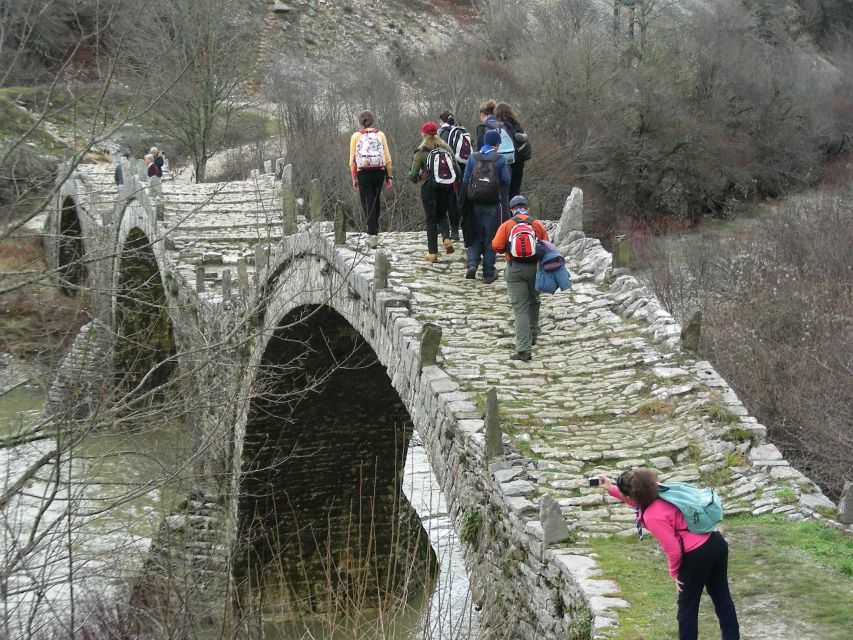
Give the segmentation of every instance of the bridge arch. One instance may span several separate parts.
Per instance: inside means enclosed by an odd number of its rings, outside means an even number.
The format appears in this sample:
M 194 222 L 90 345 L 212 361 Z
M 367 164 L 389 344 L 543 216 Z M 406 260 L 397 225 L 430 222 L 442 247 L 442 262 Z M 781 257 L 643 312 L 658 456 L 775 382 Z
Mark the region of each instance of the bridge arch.
M 162 242 L 153 235 L 155 229 L 145 208 L 135 201 L 131 201 L 125 209 L 118 230 L 113 278 L 113 293 L 112 324 L 115 333 L 114 366 L 119 389 L 131 389 L 141 384 L 144 391 L 161 386 L 170 378 L 176 366 L 174 356 L 176 352 L 174 327 L 170 315 L 170 302 L 163 276 Z
M 403 467 L 412 430 L 412 419 L 376 349 L 391 336 L 368 329 L 376 326 L 374 311 L 351 290 L 344 276 L 319 255 L 290 255 L 273 270 L 261 309 L 262 329 L 252 349 L 245 388 L 253 390 L 241 400 L 242 413 L 236 424 L 232 502 L 239 532 L 234 576 L 245 596 L 258 589 L 304 609 L 327 610 L 336 596 L 371 600 L 383 589 L 397 599 L 402 594 L 423 593 L 423 580 L 434 571 L 435 557 L 419 519 L 402 492 Z M 268 584 L 259 584 L 265 575 L 274 577 Z
M 59 225 L 57 241 L 57 252 L 58 272 L 62 291 L 67 295 L 76 295 L 81 287 L 85 285 L 87 280 L 87 268 L 84 262 L 84 257 L 87 253 L 84 243 L 83 225 L 74 198 L 67 194 L 62 201 L 59 218 Z

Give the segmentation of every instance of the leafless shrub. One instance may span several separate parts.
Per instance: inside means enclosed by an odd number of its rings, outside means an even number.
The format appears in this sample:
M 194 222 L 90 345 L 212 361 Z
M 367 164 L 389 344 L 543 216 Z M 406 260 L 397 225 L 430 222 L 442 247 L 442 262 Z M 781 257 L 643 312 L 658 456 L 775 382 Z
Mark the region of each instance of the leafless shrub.
M 742 397 L 751 412 L 768 427 L 770 439 L 784 449 L 786 456 L 836 498 L 845 482 L 853 476 L 853 440 L 850 427 L 853 402 L 853 278 L 848 252 L 853 243 L 853 222 L 848 215 L 853 197 L 849 189 L 801 199 L 779 206 L 758 228 L 734 238 L 681 244 L 677 249 L 670 238 L 666 246 L 657 238 L 636 233 L 638 258 L 648 267 L 648 281 L 665 306 L 682 320 L 695 307 L 703 308 L 703 328 L 700 355 L 709 359 Z

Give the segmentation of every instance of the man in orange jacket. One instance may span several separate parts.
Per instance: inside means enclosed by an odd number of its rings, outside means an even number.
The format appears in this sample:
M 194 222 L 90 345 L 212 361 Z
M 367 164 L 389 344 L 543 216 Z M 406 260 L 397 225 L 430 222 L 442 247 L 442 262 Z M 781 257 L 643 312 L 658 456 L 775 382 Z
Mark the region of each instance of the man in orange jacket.
M 529 206 L 524 196 L 517 195 L 510 202 L 512 218 L 501 224 L 492 241 L 492 248 L 498 253 L 503 253 L 508 264 L 505 270 L 505 277 L 507 289 L 514 313 L 516 336 L 516 352 L 509 358 L 513 360 L 528 361 L 532 358 L 532 346 L 536 344 L 539 331 L 538 324 L 540 303 L 539 294 L 535 288 L 535 283 L 538 257 L 535 251 L 535 244 L 531 256 L 524 258 L 512 256 L 509 246 L 513 228 L 519 223 L 525 223 L 531 225 L 537 240 L 548 240 L 548 234 L 541 222 L 527 215 Z

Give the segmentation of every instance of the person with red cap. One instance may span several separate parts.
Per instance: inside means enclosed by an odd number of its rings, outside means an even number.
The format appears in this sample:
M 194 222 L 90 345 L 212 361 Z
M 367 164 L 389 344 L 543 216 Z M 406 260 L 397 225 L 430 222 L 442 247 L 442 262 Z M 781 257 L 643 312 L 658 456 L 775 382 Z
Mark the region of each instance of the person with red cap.
M 438 126 L 433 122 L 426 122 L 421 127 L 422 141 L 415 151 L 408 177 L 414 183 L 421 183 L 421 198 L 425 214 L 428 252 L 425 259 L 432 264 L 438 261 L 438 233 L 442 235 L 444 250 L 449 254 L 455 251 L 450 235 L 448 212 L 460 174 L 460 170 L 452 150 L 438 135 Z

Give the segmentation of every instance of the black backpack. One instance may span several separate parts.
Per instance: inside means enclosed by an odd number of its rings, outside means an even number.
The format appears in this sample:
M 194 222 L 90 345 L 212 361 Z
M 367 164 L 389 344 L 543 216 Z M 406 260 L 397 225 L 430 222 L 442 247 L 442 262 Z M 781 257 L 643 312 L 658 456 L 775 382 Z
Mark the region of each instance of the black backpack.
M 475 153 L 471 156 L 476 161 L 467 186 L 467 198 L 471 203 L 486 204 L 494 204 L 499 201 L 500 187 L 498 173 L 495 164 L 498 154 L 494 153 L 492 158 L 486 159 L 479 153 Z

